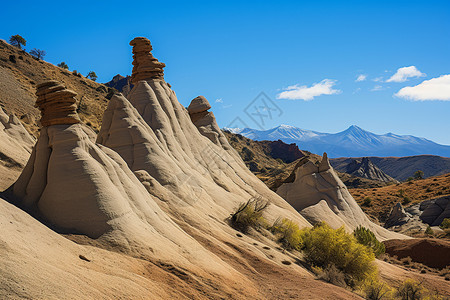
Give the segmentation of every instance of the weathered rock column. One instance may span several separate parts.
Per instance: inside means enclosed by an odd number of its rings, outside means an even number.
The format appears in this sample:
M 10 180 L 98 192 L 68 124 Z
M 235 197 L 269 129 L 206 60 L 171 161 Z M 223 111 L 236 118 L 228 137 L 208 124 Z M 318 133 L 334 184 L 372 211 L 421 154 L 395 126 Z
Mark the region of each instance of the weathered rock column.
M 77 94 L 73 91 L 67 89 L 57 81 L 51 80 L 42 83 L 38 85 L 36 94 L 38 98 L 35 106 L 39 108 L 41 112 L 41 119 L 40 121 L 43 128 L 52 125 L 71 124 L 81 123 L 79 117 L 76 111 L 76 101 L 75 97 Z
M 165 66 L 165 64 L 160 62 L 151 54 L 152 48 L 150 42 L 147 38 L 141 37 L 137 37 L 131 41 L 130 44 L 133 48 L 133 63 L 132 78 L 131 80 L 133 84 L 137 84 L 140 80 L 159 79 L 164 79 L 164 73 L 163 69 Z

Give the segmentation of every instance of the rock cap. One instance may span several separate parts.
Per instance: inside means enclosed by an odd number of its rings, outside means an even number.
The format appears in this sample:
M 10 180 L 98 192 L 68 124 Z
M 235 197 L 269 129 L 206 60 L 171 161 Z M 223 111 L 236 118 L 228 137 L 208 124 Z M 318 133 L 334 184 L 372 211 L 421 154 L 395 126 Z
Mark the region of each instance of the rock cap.
M 76 101 L 75 96 L 78 94 L 73 91 L 66 89 L 66 87 L 57 81 L 53 80 L 49 80 L 38 84 L 36 93 L 37 97 L 36 104 L 35 106 L 39 108 L 42 116 L 40 121 L 42 126 L 45 127 L 53 125 L 72 124 L 80 123 L 79 117 L 76 111 Z
M 134 85 L 141 80 L 156 79 L 164 79 L 164 73 L 163 69 L 166 65 L 164 63 L 160 62 L 151 54 L 152 48 L 150 41 L 144 37 L 136 37 L 129 43 L 133 48 L 133 63 L 132 78 L 131 80 Z
M 187 109 L 189 113 L 189 114 L 193 114 L 203 112 L 208 110 L 212 107 L 211 106 L 208 101 L 204 96 L 199 96 L 195 98 L 191 101 L 191 102 Z

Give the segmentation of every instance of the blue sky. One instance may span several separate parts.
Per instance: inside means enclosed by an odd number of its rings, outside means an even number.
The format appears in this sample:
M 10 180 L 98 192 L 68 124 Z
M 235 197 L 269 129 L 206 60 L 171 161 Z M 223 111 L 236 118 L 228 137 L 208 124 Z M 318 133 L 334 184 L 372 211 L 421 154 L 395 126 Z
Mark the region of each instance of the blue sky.
M 354 124 L 378 134 L 390 132 L 420 136 L 450 146 L 450 102 L 436 99 L 449 99 L 449 77 L 438 77 L 450 74 L 450 1 L 377 1 L 156 1 L 77 1 L 67 2 L 35 1 L 7 2 L 2 4 L 0 15 L 0 38 L 7 40 L 11 35 L 20 34 L 27 39 L 26 49 L 38 48 L 48 51 L 45 60 L 55 64 L 65 60 L 71 70 L 76 69 L 84 74 L 93 69 L 101 82 L 107 82 L 116 74 L 131 74 L 132 53 L 128 41 L 137 36 L 146 36 L 152 41 L 154 56 L 166 64 L 165 77 L 175 91 L 181 103 L 187 106 L 192 98 L 202 94 L 210 101 L 220 126 L 227 126 L 238 117 L 250 127 L 259 128 L 245 113 L 245 109 L 261 92 L 265 93 L 282 112 L 265 119 L 264 129 L 287 123 L 301 128 L 327 132 L 339 132 Z M 366 75 L 365 81 L 356 81 L 359 75 Z

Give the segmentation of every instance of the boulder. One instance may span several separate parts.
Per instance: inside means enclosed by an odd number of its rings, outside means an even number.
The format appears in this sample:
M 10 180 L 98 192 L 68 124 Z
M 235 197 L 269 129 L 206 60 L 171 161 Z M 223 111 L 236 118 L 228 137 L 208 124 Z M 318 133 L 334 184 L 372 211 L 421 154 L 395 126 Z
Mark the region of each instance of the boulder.
M 187 109 L 189 113 L 191 116 L 198 113 L 204 112 L 210 109 L 212 107 L 211 106 L 208 101 L 204 96 L 199 96 L 195 98 L 191 101 L 191 102 Z
M 398 202 L 392 209 L 385 223 L 385 227 L 388 228 L 395 226 L 400 226 L 406 223 L 411 219 L 411 215 L 407 213 L 406 212 L 400 202 Z

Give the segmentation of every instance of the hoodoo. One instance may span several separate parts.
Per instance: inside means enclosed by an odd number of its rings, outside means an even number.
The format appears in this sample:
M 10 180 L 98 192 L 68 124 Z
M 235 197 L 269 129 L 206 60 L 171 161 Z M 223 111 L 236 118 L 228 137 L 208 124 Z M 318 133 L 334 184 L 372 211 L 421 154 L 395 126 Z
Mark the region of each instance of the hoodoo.
M 150 41 L 146 38 L 142 37 L 137 37 L 131 41 L 130 44 L 133 48 L 133 61 L 132 80 L 131 78 L 133 84 L 137 84 L 140 80 L 157 79 L 164 79 L 164 73 L 163 69 L 165 66 L 165 64 L 160 62 L 151 54 L 152 48 Z
M 324 153 L 321 161 L 318 166 L 311 161 L 306 157 L 300 161 L 290 177 L 293 181 L 285 183 L 278 188 L 277 193 L 281 196 L 304 216 L 311 223 L 322 221 L 329 223 L 332 227 L 337 228 L 344 225 L 348 230 L 353 230 L 358 226 L 363 226 L 370 229 L 379 239 L 384 240 L 394 238 L 405 238 L 407 237 L 387 230 L 378 225 L 371 222 L 348 191 L 346 187 L 339 178 L 330 164 L 326 153 Z
M 73 91 L 67 89 L 61 84 L 56 81 L 52 80 L 41 83 L 38 85 L 36 94 L 37 98 L 36 105 L 40 110 L 42 116 L 40 122 L 43 127 L 62 124 L 73 124 L 80 123 L 80 120 L 76 111 L 76 101 L 75 97 L 77 94 Z

